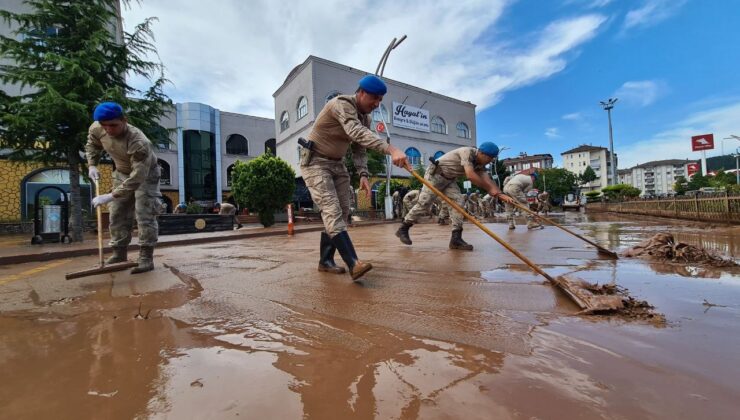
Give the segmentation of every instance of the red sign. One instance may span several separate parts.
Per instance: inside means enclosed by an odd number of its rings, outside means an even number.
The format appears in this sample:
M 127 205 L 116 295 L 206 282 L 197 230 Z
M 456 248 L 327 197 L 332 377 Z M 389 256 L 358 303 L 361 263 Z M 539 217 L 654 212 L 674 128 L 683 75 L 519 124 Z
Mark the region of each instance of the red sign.
M 385 130 L 386 128 L 384 123 L 382 122 L 378 122 L 376 126 L 376 131 L 379 132 L 385 132 Z
M 691 139 L 692 147 L 692 151 L 696 151 L 709 150 L 714 149 L 714 143 L 713 134 L 704 134 L 706 135 L 693 136 Z
M 697 163 L 688 163 L 687 166 L 687 175 L 690 177 L 699 172 L 699 164 Z

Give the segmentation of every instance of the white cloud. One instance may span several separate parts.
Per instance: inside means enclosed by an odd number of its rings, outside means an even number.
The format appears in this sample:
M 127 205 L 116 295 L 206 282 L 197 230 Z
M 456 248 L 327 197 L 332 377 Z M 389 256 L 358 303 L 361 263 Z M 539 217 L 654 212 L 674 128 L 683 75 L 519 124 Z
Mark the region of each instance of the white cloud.
M 563 120 L 574 121 L 579 121 L 583 119 L 583 115 L 579 112 L 574 112 L 576 113 L 572 113 L 566 114 L 561 117 Z
M 614 94 L 621 102 L 640 107 L 644 107 L 652 104 L 661 96 L 665 94 L 668 90 L 666 85 L 663 81 L 646 80 L 644 81 L 629 81 L 624 83 Z
M 546 137 L 551 138 L 558 138 L 562 137 L 559 133 L 559 129 L 555 127 L 549 127 L 551 128 L 547 128 L 544 134 Z
M 423 0 L 399 2 L 390 0 L 346 2 L 338 0 L 291 2 L 221 0 L 215 3 L 189 0 L 178 1 L 176 7 L 164 0 L 149 0 L 124 11 L 125 22 L 128 28 L 149 16 L 158 16 L 160 20 L 154 27 L 159 53 L 175 86 L 167 91 L 175 101 L 199 101 L 224 110 L 274 117 L 272 95 L 293 67 L 314 55 L 367 71 L 374 71 L 381 54 L 392 37 L 407 34 L 408 38 L 390 57 L 385 75 L 393 79 L 475 103 L 479 111 L 498 102 L 504 92 L 541 81 L 564 69 L 577 48 L 594 37 L 606 18 L 595 13 L 554 21 L 536 33 L 512 39 L 491 38 L 491 34 L 510 0 L 442 1 L 431 7 Z
M 715 141 L 715 153 L 707 152 L 711 155 L 718 154 L 722 138 L 727 137 L 731 134 L 740 134 L 740 100 L 733 103 L 693 113 L 679 123 L 647 139 L 638 141 L 628 146 L 620 147 L 616 145 L 620 168 L 627 168 L 647 161 L 667 159 L 696 159 L 700 158 L 700 153 L 691 151 L 690 138 L 697 135 L 713 133 Z
M 645 0 L 642 6 L 636 9 L 632 9 L 626 14 L 623 27 L 623 31 L 629 29 L 636 27 L 646 27 L 654 25 L 675 15 L 686 2 L 686 0 Z

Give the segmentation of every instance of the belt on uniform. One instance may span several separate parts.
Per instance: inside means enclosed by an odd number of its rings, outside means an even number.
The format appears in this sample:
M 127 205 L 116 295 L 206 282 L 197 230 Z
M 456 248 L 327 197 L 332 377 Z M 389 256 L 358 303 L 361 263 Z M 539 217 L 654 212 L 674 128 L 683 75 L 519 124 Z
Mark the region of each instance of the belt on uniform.
M 342 160 L 342 158 L 336 158 L 330 157 L 319 152 L 315 150 L 312 150 L 312 153 L 317 156 L 322 158 L 325 159 L 338 162 Z

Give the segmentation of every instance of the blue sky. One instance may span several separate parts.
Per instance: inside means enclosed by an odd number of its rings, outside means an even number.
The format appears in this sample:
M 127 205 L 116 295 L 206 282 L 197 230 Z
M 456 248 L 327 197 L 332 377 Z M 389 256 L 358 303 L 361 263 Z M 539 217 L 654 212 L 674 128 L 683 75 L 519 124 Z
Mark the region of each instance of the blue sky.
M 510 148 L 505 155 L 551 153 L 559 164 L 560 153 L 581 143 L 608 146 L 607 116 L 598 103 L 610 97 L 620 98 L 613 111 L 615 148 L 620 158 L 620 168 L 658 159 L 699 157 L 690 151 L 689 137 L 714 132 L 717 148 L 707 155 L 719 155 L 723 137 L 740 134 L 740 0 L 469 0 L 465 1 L 389 0 L 312 0 L 294 1 L 246 0 L 180 1 L 176 9 L 166 0 L 147 0 L 124 11 L 124 24 L 130 26 L 151 15 L 160 18 L 154 29 L 159 53 L 174 84 L 167 89 L 174 101 L 200 101 L 224 110 L 274 118 L 272 94 L 290 70 L 311 54 L 372 72 L 389 39 L 405 34 L 409 37 L 391 56 L 385 73 L 388 77 L 478 104 L 477 141 L 492 141 Z M 723 140 L 727 154 L 740 145 L 740 140 Z

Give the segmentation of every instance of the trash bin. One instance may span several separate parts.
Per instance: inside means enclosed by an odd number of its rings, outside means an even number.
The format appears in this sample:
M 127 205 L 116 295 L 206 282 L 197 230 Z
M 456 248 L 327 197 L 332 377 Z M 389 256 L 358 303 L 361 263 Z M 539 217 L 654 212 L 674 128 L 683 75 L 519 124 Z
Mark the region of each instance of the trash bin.
M 42 233 L 61 233 L 61 213 L 62 207 L 59 205 L 44 205 L 42 209 L 43 209 L 42 229 Z

